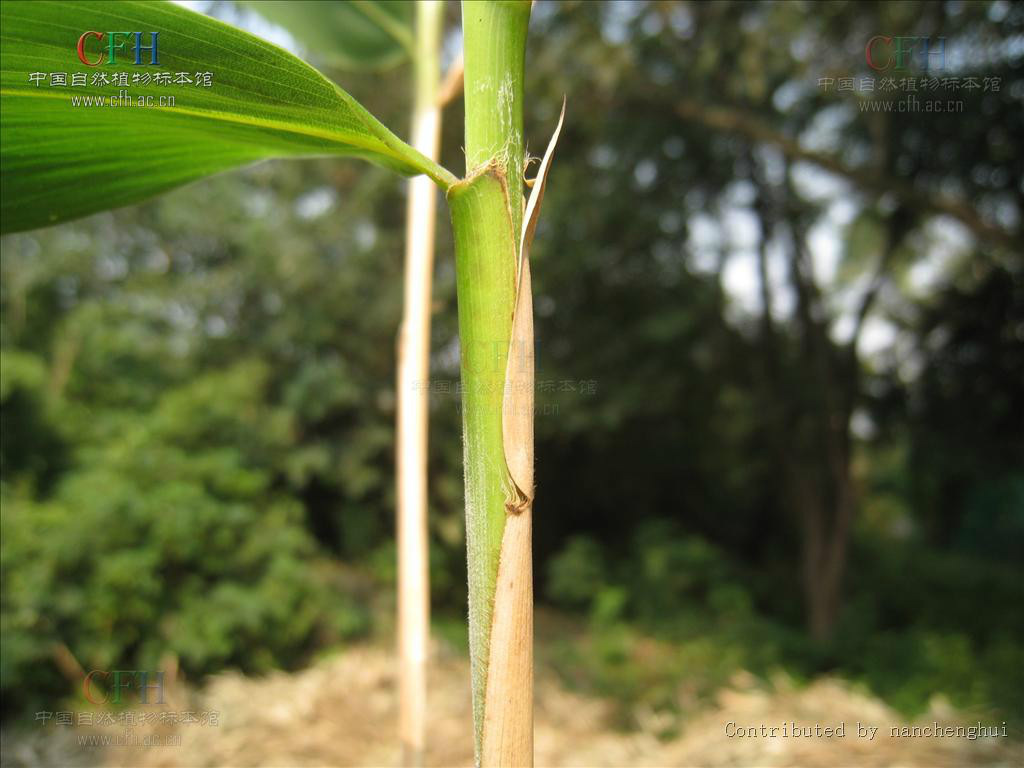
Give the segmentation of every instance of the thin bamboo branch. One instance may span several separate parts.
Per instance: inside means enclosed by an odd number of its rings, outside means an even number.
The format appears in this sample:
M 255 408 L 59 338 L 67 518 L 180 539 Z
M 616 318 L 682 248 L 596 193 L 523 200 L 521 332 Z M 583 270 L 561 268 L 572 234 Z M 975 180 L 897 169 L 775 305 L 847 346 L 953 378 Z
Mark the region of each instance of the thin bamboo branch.
M 451 64 L 440 87 L 438 97 L 438 102 L 441 107 L 446 106 L 462 94 L 463 86 L 464 65 L 462 54 L 459 54 L 458 58 Z
M 431 314 L 431 302 L 437 192 L 431 179 L 423 175 L 410 180 L 406 227 L 405 280 L 403 318 L 398 340 L 397 411 L 398 644 L 399 666 L 399 725 L 403 765 L 413 768 L 423 765 L 425 748 L 427 678 L 430 626 L 429 556 L 427 513 L 428 388 Z M 412 145 L 435 163 L 439 155 L 441 110 L 437 97 L 440 72 L 440 43 L 444 7 L 443 0 L 424 0 L 418 4 L 414 60 L 415 78 Z

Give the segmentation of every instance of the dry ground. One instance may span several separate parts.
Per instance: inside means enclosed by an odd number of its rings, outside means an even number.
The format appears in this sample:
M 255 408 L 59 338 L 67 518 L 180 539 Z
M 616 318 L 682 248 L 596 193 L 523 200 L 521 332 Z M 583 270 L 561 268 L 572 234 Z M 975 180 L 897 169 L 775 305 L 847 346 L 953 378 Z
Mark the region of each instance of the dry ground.
M 779 679 L 769 688 L 741 678 L 712 706 L 686 723 L 677 739 L 662 742 L 648 733 L 663 729 L 653 714 L 636 713 L 643 730 L 627 733 L 613 729 L 611 703 L 568 693 L 549 671 L 538 671 L 535 745 L 537 768 L 552 766 L 676 768 L 724 766 L 826 768 L 888 766 L 932 768 L 978 766 L 1024 767 L 1024 749 L 1007 739 L 921 738 L 889 738 L 889 727 L 905 722 L 884 704 L 835 679 L 823 679 L 798 689 Z M 395 665 L 392 655 L 374 646 L 357 647 L 296 674 L 277 673 L 257 680 L 230 673 L 216 677 L 199 691 L 177 686 L 168 692 L 166 706 L 170 711 L 203 710 L 219 712 L 219 725 L 184 724 L 135 728 L 134 739 L 150 733 L 181 738 L 178 746 L 148 747 L 131 746 L 79 747 L 78 736 L 101 733 L 124 734 L 124 728 L 40 726 L 3 739 L 3 766 L 71 768 L 81 766 L 148 768 L 240 768 L 244 766 L 397 766 Z M 435 766 L 470 766 L 473 760 L 467 661 L 442 653 L 431 668 L 428 765 Z M 844 738 L 728 738 L 724 727 L 731 721 L 743 726 L 774 725 L 793 721 L 802 726 L 846 724 Z M 934 710 L 918 723 L 977 723 L 955 712 Z M 881 727 L 873 741 L 856 737 L 856 722 Z

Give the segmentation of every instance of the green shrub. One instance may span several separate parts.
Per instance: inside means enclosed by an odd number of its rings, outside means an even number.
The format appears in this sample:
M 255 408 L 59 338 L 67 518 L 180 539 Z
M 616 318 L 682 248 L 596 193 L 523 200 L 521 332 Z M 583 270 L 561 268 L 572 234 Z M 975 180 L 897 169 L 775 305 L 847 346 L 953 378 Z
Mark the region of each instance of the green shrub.
M 88 467 L 66 473 L 49 499 L 38 500 L 7 487 L 3 501 L 2 575 L 3 693 L 7 708 L 29 706 L 28 697 L 42 697 L 52 710 L 54 699 L 74 686 L 56 676 L 52 655 L 56 644 L 65 644 L 86 669 L 154 669 L 164 654 L 175 653 L 187 675 L 194 678 L 228 666 L 256 672 L 300 662 L 313 647 L 367 631 L 366 612 L 329 584 L 329 569 L 321 563 L 299 503 L 277 490 L 261 456 L 278 448 L 286 431 L 260 401 L 265 379 L 261 367 L 247 364 L 199 379 L 164 396 L 150 416 L 122 434 L 121 439 L 93 455 Z
M 591 538 L 584 536 L 576 536 L 569 540 L 566 546 L 549 562 L 546 589 L 548 597 L 556 603 L 569 607 L 581 608 L 589 606 L 607 579 L 604 560 L 600 545 Z
M 767 678 L 778 669 L 799 680 L 830 672 L 860 682 L 907 716 L 919 716 L 938 695 L 960 708 L 996 716 L 1024 710 L 1024 647 L 1019 640 L 1020 612 L 1009 609 L 1024 600 L 1020 581 L 1007 566 L 961 555 L 945 554 L 909 543 L 858 540 L 841 619 L 830 644 L 813 643 L 801 622 L 801 611 L 787 611 L 799 590 L 791 584 L 757 607 L 750 595 L 766 590 L 712 544 L 663 522 L 639 526 L 631 545 L 615 556 L 592 538 L 575 537 L 549 562 L 547 597 L 565 608 L 586 609 L 587 638 L 559 644 L 553 659 L 569 684 L 619 700 L 625 724 L 639 704 L 660 711 L 680 713 L 705 700 L 741 669 Z

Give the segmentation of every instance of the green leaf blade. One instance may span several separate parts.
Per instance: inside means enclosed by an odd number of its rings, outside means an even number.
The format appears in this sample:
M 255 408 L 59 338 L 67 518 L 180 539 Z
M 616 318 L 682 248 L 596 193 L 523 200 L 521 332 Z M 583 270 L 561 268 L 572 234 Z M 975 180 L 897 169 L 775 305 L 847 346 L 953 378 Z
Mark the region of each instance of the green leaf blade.
M 405 174 L 426 173 L 447 188 L 452 176 L 399 140 L 350 96 L 299 59 L 269 43 L 210 18 L 164 2 L 62 2 L 10 0 L 1 5 L 0 151 L 2 155 L 0 230 L 8 232 L 30 229 L 133 203 L 189 181 L 271 157 L 334 155 L 358 156 Z M 87 67 L 76 56 L 78 37 L 88 31 L 130 30 L 159 33 L 159 66 L 135 66 L 131 50 L 114 65 Z M 134 81 L 124 88 L 94 83 L 93 76 L 113 77 L 126 72 L 130 78 L 169 73 L 173 82 L 181 72 L 194 82 L 167 85 Z M 133 101 L 129 106 L 72 105 L 72 97 L 113 99 L 125 94 Z M 66 73 L 68 86 L 51 86 L 49 73 Z M 211 87 L 196 86 L 197 73 L 212 72 Z M 86 87 L 71 85 L 73 73 L 86 73 Z M 48 75 L 39 85 L 29 80 L 33 71 Z M 153 106 L 137 106 L 140 98 Z

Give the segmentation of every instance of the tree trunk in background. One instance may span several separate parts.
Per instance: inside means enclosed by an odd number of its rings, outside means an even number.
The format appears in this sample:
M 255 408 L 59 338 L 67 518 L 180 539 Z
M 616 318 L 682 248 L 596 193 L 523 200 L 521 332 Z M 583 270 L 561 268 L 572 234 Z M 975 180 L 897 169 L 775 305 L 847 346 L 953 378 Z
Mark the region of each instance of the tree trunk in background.
M 861 333 L 911 221 L 905 208 L 897 206 L 885 223 L 886 235 L 870 281 L 861 298 L 850 340 L 841 344 L 830 339 L 825 311 L 801 238 L 795 241 L 791 265 L 791 278 L 798 297 L 797 314 L 803 338 L 803 357 L 808 380 L 816 389 L 802 406 L 802 416 L 810 420 L 812 437 L 804 449 L 808 461 L 802 466 L 796 465 L 788 472 L 803 531 L 803 575 L 809 632 L 817 642 L 830 641 L 842 607 L 843 579 L 847 568 L 849 543 L 857 504 L 856 491 L 851 469 L 853 442 L 850 423 L 861 394 L 861 371 L 857 348 Z
M 397 448 L 398 634 L 400 718 L 399 728 L 404 766 L 422 766 L 425 748 L 427 667 L 429 648 L 430 608 L 427 508 L 427 471 L 430 337 L 432 281 L 437 188 L 429 178 L 421 175 L 410 180 L 406 228 L 404 307 L 398 342 L 397 411 Z M 411 145 L 434 161 L 438 160 L 441 110 L 438 100 L 441 37 L 444 7 L 442 0 L 421 0 L 416 7 L 416 50 L 413 58 L 415 87 Z
M 846 568 L 848 543 L 852 518 L 852 503 L 849 478 L 838 482 L 842 487 L 835 502 L 824 500 L 829 494 L 822 494 L 810 488 L 811 482 L 791 471 L 789 485 L 801 526 L 802 579 L 809 634 L 815 641 L 825 643 L 831 638 L 842 604 L 842 583 Z
M 837 347 L 828 334 L 827 321 L 801 231 L 792 226 L 787 277 L 797 299 L 794 316 L 799 341 L 794 360 L 801 372 L 792 380 L 785 378 L 787 345 L 772 316 L 773 299 L 768 266 L 768 244 L 785 212 L 771 196 L 752 159 L 752 180 L 759 193 L 755 204 L 760 224 L 760 244 L 757 263 L 761 302 L 760 330 L 766 415 L 774 460 L 783 478 L 783 498 L 795 513 L 800 539 L 801 568 L 800 576 L 809 633 L 818 643 L 830 640 L 842 605 L 842 588 L 855 504 L 850 469 L 850 416 L 859 391 L 859 376 L 851 375 L 848 381 L 835 371 Z M 856 370 L 855 334 L 845 360 Z M 876 292 L 873 288 L 863 303 L 856 332 Z

